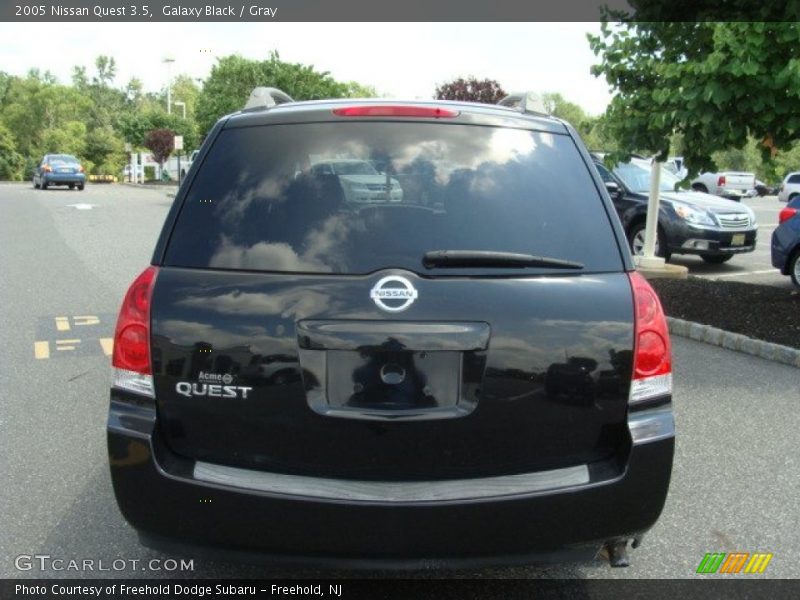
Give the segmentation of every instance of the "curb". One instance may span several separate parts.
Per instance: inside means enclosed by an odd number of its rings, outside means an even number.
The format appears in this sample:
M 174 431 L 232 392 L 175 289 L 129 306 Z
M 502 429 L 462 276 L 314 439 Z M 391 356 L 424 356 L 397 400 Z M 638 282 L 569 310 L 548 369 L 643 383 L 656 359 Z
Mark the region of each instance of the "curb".
M 740 352 L 775 362 L 795 367 L 800 369 L 800 349 L 793 348 L 756 339 L 740 334 L 730 332 L 707 325 L 671 317 L 667 317 L 667 322 L 671 334 L 731 350 Z
M 143 184 L 124 181 L 120 181 L 119 184 L 124 185 L 130 187 L 134 187 L 138 189 L 163 190 L 176 191 L 178 188 L 177 184 L 173 185 L 169 184 Z

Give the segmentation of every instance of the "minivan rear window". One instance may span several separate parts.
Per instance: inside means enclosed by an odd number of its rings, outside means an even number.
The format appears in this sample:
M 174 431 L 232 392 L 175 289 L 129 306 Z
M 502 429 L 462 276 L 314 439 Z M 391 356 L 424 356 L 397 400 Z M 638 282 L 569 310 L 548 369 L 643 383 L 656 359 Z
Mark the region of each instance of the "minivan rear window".
M 538 255 L 584 263 L 584 272 L 621 270 L 622 260 L 607 213 L 587 167 L 570 136 L 520 129 L 458 124 L 359 121 L 248 126 L 223 130 L 213 143 L 189 188 L 168 244 L 164 261 L 165 265 L 198 268 L 362 275 L 386 268 L 402 268 L 417 272 L 454 274 L 484 272 L 486 268 L 423 268 L 424 253 L 437 250 L 505 251 Z

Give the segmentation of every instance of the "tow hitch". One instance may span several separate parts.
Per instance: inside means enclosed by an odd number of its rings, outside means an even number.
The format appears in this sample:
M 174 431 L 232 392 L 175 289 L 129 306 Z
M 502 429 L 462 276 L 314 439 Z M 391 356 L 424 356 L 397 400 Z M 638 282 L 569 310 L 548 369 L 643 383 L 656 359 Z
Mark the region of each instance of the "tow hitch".
M 602 554 L 606 555 L 612 568 L 626 567 L 630 566 L 630 561 L 627 550 L 628 539 L 609 540 L 604 546 Z M 641 545 L 642 537 L 638 536 L 632 539 L 631 547 L 634 549 Z

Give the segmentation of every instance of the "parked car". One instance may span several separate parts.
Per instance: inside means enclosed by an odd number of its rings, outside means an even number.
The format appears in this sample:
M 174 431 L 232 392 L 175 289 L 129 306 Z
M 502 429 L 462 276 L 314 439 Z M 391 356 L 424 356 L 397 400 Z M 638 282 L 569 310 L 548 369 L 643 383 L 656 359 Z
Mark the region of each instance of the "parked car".
M 748 195 L 748 191 L 755 189 L 756 179 L 753 173 L 727 171 L 718 173 L 702 173 L 691 182 L 691 188 L 696 191 L 715 195 L 733 200 L 740 200 Z
M 86 178 L 84 169 L 76 157 L 66 154 L 46 154 L 34 171 L 33 180 L 33 186 L 38 189 L 46 190 L 51 185 L 65 185 L 72 189 L 76 187 L 80 190 L 84 190 Z
M 782 202 L 788 202 L 800 195 L 800 172 L 793 172 L 786 175 L 780 188 L 778 194 L 778 200 Z
M 680 179 L 662 167 L 660 193 L 660 206 L 656 245 L 656 254 L 667 259 L 673 254 L 693 254 L 712 264 L 719 264 L 728 261 L 736 254 L 755 251 L 757 235 L 757 224 L 754 212 L 746 205 L 708 194 L 692 191 L 675 191 Z M 642 255 L 644 247 L 646 214 L 649 194 L 651 170 L 650 161 L 633 158 L 630 162 L 617 165 L 612 172 L 601 162 L 602 155 L 595 154 L 595 165 L 607 186 L 613 202 L 628 238 L 633 255 Z
M 771 243 L 771 252 L 772 264 L 785 275 L 789 275 L 796 286 L 800 287 L 800 195 L 795 195 L 784 209 L 779 213 L 779 225 L 773 232 Z
M 398 180 L 378 171 L 369 161 L 356 159 L 340 158 L 315 162 L 311 167 L 312 173 L 318 176 L 330 175 L 337 177 L 348 200 L 354 202 L 401 202 L 403 198 L 403 191 Z
M 147 546 L 179 544 L 306 559 L 315 564 L 372 564 L 386 567 L 530 562 L 545 557 L 593 557 L 605 546 L 615 567 L 627 564 L 626 549 L 657 521 L 668 491 L 674 447 L 670 340 L 658 295 L 635 269 L 614 208 L 579 136 L 562 121 L 512 108 L 438 101 L 335 100 L 293 103 L 283 92 L 257 89 L 244 111 L 221 118 L 202 145 L 200 163 L 177 193 L 150 264 L 133 282 L 122 304 L 115 333 L 108 441 L 111 476 L 119 508 Z M 347 194 L 331 174 L 310 169 L 314 157 L 343 151 L 362 165 L 375 161 L 404 190 L 402 200 L 367 204 Z
M 663 166 L 669 171 L 675 175 L 681 180 L 685 179 L 688 175 L 688 171 L 685 166 L 683 157 L 669 157 Z

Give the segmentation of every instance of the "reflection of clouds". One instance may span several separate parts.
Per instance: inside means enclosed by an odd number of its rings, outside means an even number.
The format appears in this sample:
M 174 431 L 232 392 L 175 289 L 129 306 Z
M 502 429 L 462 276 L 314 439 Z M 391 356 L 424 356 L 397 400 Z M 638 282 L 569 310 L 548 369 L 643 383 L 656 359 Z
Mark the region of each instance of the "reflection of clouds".
M 363 221 L 353 219 L 352 215 L 344 214 L 333 214 L 323 221 L 321 226 L 312 230 L 306 235 L 304 245 L 307 249 L 303 254 L 304 259 L 313 263 L 328 264 L 327 270 L 331 271 L 333 266 L 344 271 L 347 267 L 346 261 L 347 251 L 347 240 L 353 233 L 363 233 L 367 230 Z
M 298 289 L 293 289 L 287 292 L 271 293 L 240 292 L 236 291 L 214 296 L 190 296 L 177 302 L 177 306 L 208 310 L 227 315 L 280 315 L 284 318 L 295 316 L 304 316 L 320 312 L 324 307 L 329 306 L 329 296 L 312 290 Z M 259 332 L 255 330 L 254 335 Z
M 292 351 L 293 343 L 292 338 L 270 336 L 265 327 L 244 326 L 240 328 L 232 326 L 223 330 L 210 324 L 184 320 L 170 319 L 156 324 L 154 328 L 158 334 L 167 336 L 173 344 L 183 346 L 191 346 L 200 342 L 208 343 L 217 348 L 229 348 L 237 346 L 249 346 L 253 348 L 267 349 L 271 352 L 276 353 L 284 352 L 288 353 Z
M 630 349 L 633 344 L 633 332 L 631 323 L 611 321 L 600 321 L 589 323 L 580 321 L 532 319 L 525 323 L 524 329 L 530 332 L 529 336 L 517 336 L 493 335 L 491 339 L 490 363 L 507 368 L 515 368 L 524 370 L 545 369 L 554 362 L 564 362 L 567 356 L 592 357 L 602 365 L 609 363 L 609 350 Z M 570 341 L 568 346 L 563 345 L 566 339 Z
M 299 256 L 287 242 L 259 242 L 249 247 L 234 244 L 225 236 L 222 242 L 209 261 L 209 266 L 213 268 L 220 268 L 254 270 L 267 270 L 305 272 L 331 272 L 331 267 L 317 260 L 308 260 Z
M 241 220 L 254 202 L 266 203 L 279 203 L 285 200 L 285 191 L 291 181 L 287 173 L 280 177 L 267 177 L 261 178 L 256 186 L 247 184 L 253 178 L 249 172 L 244 170 L 237 176 L 237 181 L 216 204 L 214 213 L 215 217 L 219 219 L 228 226 L 236 226 Z M 268 212 L 269 208 L 263 207 L 264 212 Z

